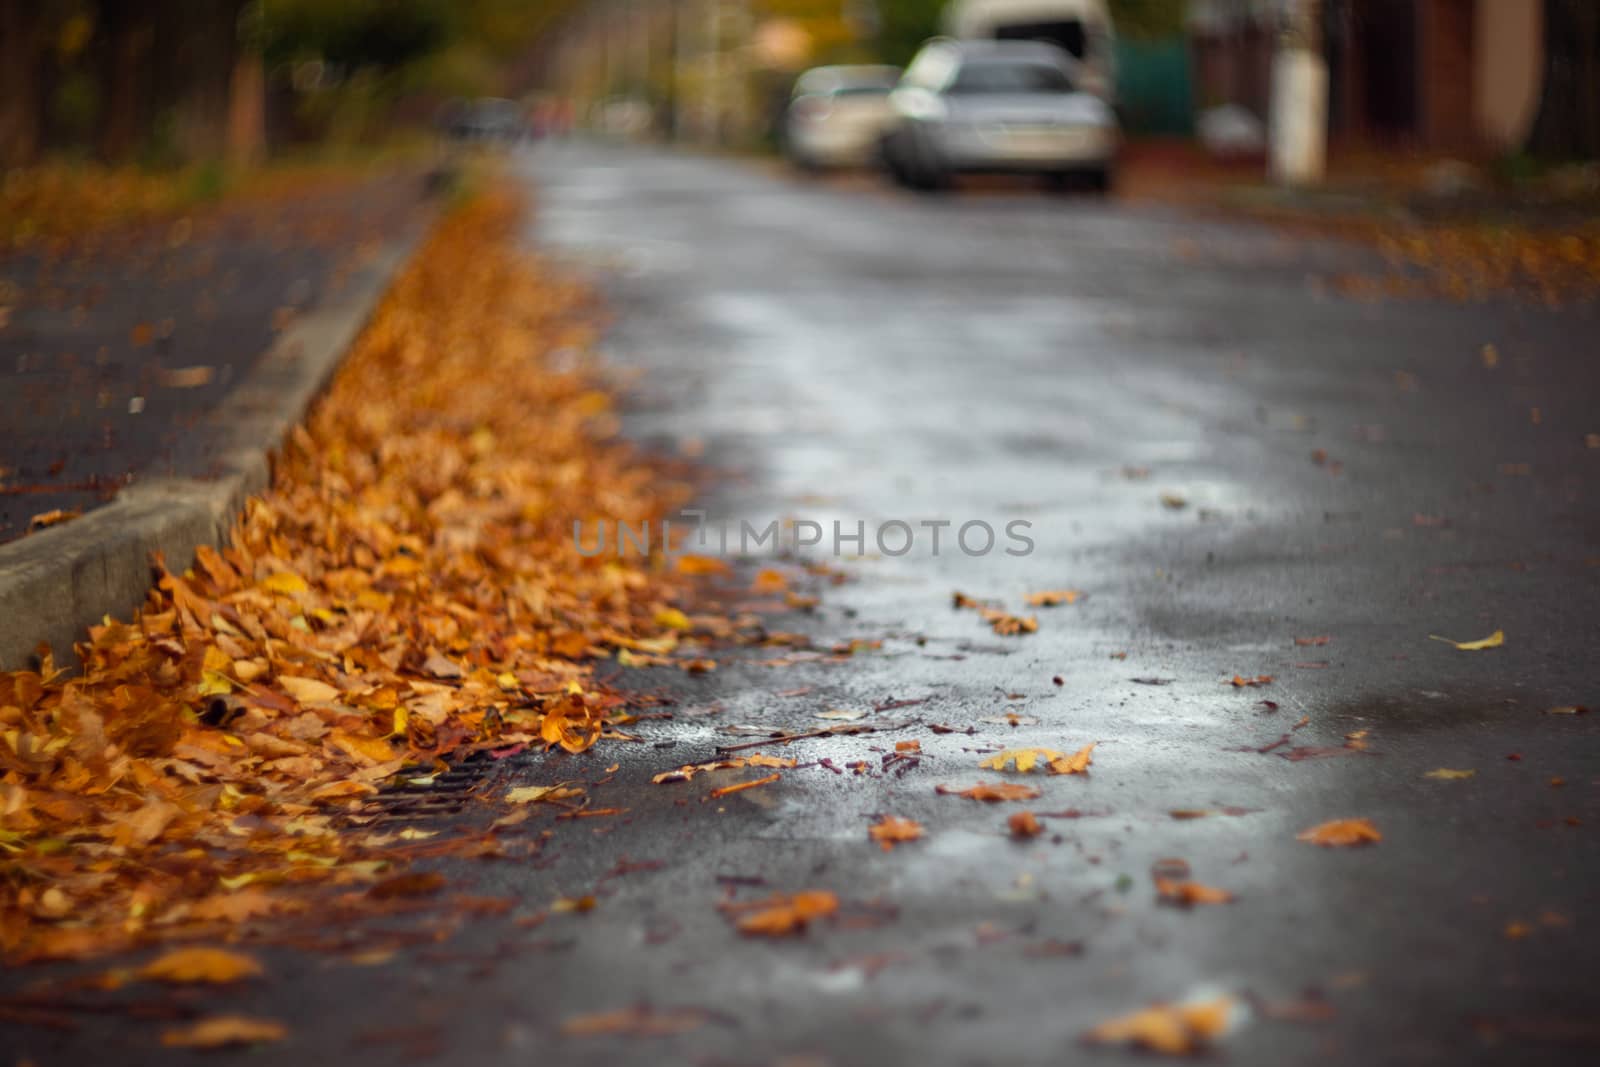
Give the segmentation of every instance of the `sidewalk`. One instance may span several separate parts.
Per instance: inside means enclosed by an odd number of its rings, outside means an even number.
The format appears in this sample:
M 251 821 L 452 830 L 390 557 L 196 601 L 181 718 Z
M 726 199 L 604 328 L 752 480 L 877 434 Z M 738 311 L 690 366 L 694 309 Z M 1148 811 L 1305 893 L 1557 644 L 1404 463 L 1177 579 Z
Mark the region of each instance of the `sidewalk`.
M 326 179 L 289 197 L 252 196 L 164 220 L 128 225 L 0 253 L 0 511 L 0 544 L 103 506 L 129 483 L 158 476 L 206 477 L 215 475 L 215 442 L 196 429 L 228 396 L 289 323 L 337 297 L 354 274 L 403 229 L 422 198 L 420 177 L 403 174 Z
M 322 388 L 431 219 L 420 175 L 397 172 L 379 176 L 333 175 L 270 192 L 252 192 L 205 211 L 28 245 L 0 261 L 0 373 L 8 376 L 0 408 L 0 669 L 17 670 L 47 644 L 64 664 L 86 628 L 109 615 L 123 617 L 145 600 L 157 558 L 181 571 L 199 547 L 223 540 L 248 496 L 268 485 L 270 457 Z
M 1351 150 L 1333 154 L 1325 184 L 1294 190 L 1270 184 L 1261 159 L 1219 160 L 1192 141 L 1152 140 L 1130 142 L 1124 155 L 1118 193 L 1124 200 L 1166 203 L 1194 212 L 1269 222 L 1298 237 L 1355 241 L 1375 247 L 1389 263 L 1387 275 L 1340 279 L 1340 288 L 1361 299 L 1431 296 L 1473 302 L 1504 293 L 1554 307 L 1600 295 L 1600 171 L 1581 167 L 1559 168 L 1539 177 L 1509 178 L 1488 167 L 1440 157 L 1378 155 Z

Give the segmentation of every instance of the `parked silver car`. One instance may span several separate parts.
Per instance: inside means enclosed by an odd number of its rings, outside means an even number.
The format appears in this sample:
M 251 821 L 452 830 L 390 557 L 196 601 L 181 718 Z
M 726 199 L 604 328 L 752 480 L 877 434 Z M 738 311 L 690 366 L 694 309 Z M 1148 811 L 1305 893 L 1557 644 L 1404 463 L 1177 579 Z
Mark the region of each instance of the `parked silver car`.
M 1079 88 L 1075 61 L 1063 50 L 1042 42 L 934 40 L 917 55 L 889 100 L 896 116 L 882 148 L 886 164 L 898 181 L 923 190 L 944 189 L 955 175 L 965 173 L 1027 173 L 1043 175 L 1062 187 L 1079 178 L 1102 193 L 1111 187 L 1120 135 L 1114 110 L 1102 97 Z
M 878 144 L 892 116 L 887 98 L 898 82 L 900 69 L 886 66 L 833 66 L 811 69 L 797 79 L 784 122 L 784 148 L 792 163 L 803 169 L 859 166 L 874 162 Z

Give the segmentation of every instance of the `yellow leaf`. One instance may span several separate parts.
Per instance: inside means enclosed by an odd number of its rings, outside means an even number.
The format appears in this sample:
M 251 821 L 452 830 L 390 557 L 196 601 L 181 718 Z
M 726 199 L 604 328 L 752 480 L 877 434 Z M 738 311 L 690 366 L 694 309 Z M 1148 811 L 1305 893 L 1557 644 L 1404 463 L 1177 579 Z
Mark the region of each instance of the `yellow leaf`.
M 1461 770 L 1439 768 L 1426 773 L 1423 777 L 1442 780 L 1458 780 L 1472 778 L 1477 772 L 1471 769 Z
M 1448 643 L 1460 650 L 1467 651 L 1475 651 L 1499 647 L 1504 644 L 1505 637 L 1503 631 L 1498 630 L 1487 637 L 1476 641 L 1460 642 L 1436 635 L 1429 635 L 1430 639 Z
M 504 799 L 509 803 L 520 804 L 566 799 L 583 795 L 584 791 L 582 788 L 563 785 L 529 786 L 513 788 L 506 795 Z
M 242 1044 L 256 1044 L 280 1041 L 287 1036 L 287 1028 L 277 1021 L 236 1015 L 224 1015 L 202 1019 L 189 1025 L 164 1031 L 161 1038 L 163 1046 L 209 1049 Z
M 285 595 L 292 595 L 307 592 L 309 588 L 304 579 L 298 574 L 288 571 L 283 571 L 272 574 L 258 583 L 258 587 L 267 592 Z
M 1042 760 L 1048 763 L 1061 758 L 1063 754 L 1059 751 L 1043 748 L 1006 749 L 979 762 L 980 768 L 1001 771 L 1007 769 L 1007 764 L 1013 764 L 1016 771 L 1024 773 L 1031 771 Z
M 339 695 L 339 690 L 324 682 L 314 679 L 289 675 L 278 675 L 277 682 L 292 698 L 301 703 L 320 703 L 335 700 Z
M 675 608 L 665 608 L 658 611 L 655 616 L 656 625 L 676 630 L 687 630 L 691 628 L 691 623 L 687 616 L 680 610 Z
M 259 976 L 263 973 L 260 964 L 250 957 L 219 949 L 207 947 L 190 947 L 170 951 L 147 964 L 136 973 L 141 979 L 178 984 L 192 984 L 199 983 L 222 984 Z

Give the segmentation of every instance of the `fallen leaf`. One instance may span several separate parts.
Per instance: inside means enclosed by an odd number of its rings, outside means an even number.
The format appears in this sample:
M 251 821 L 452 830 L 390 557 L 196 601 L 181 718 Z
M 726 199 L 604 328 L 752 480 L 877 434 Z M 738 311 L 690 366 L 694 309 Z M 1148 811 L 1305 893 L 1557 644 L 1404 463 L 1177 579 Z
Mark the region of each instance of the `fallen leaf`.
M 830 891 L 810 890 L 790 895 L 778 895 L 752 906 L 736 922 L 738 930 L 746 935 L 782 937 L 802 932 L 810 921 L 835 914 L 839 906 L 837 895 Z
M 561 1032 L 568 1037 L 585 1037 L 603 1035 L 617 1035 L 635 1037 L 661 1037 L 687 1033 L 703 1025 L 708 1019 L 707 1013 L 698 1009 L 681 1009 L 663 1010 L 641 1004 L 626 1008 L 571 1017 L 562 1023 Z
M 708 796 L 712 798 L 719 798 L 739 792 L 777 782 L 781 779 L 781 774 L 776 773 L 757 779 L 718 788 L 711 790 Z
M 1049 773 L 1056 775 L 1087 774 L 1088 768 L 1092 763 L 1092 753 L 1097 743 L 1091 743 L 1071 755 L 1052 759 L 1049 765 Z
M 1363 818 L 1330 821 L 1304 831 L 1297 835 L 1298 840 L 1326 847 L 1343 847 L 1364 845 L 1381 841 L 1382 835 L 1370 820 Z
M 1484 650 L 1503 646 L 1505 638 L 1503 631 L 1498 630 L 1487 637 L 1476 641 L 1460 642 L 1436 635 L 1429 635 L 1430 639 L 1450 644 L 1460 650 L 1467 651 Z
M 1000 771 L 1006 770 L 1010 764 L 1017 772 L 1026 773 L 1031 771 L 1042 762 L 1048 763 L 1061 758 L 1064 754 L 1055 750 L 1043 748 L 1020 748 L 1003 750 L 980 761 L 979 768 Z
M 310 704 L 331 702 L 339 696 L 339 690 L 324 682 L 314 679 L 289 675 L 278 675 L 277 682 L 296 702 Z
M 1085 1034 L 1086 1041 L 1107 1044 L 1129 1044 L 1165 1055 L 1189 1055 L 1200 1051 L 1226 1031 L 1234 1014 L 1235 1004 L 1233 997 L 1224 996 L 1209 1000 L 1175 1005 L 1158 1003 L 1140 1011 L 1102 1023 Z
M 35 530 L 42 529 L 61 524 L 79 517 L 81 511 L 74 509 L 55 509 L 34 515 L 29 520 L 29 530 Z
M 1159 898 L 1164 902 L 1184 907 L 1230 903 L 1235 899 L 1231 892 L 1186 880 L 1178 880 L 1157 876 L 1154 881 Z
M 581 787 L 559 784 L 548 786 L 525 786 L 511 789 L 504 798 L 507 802 L 515 804 L 525 804 L 556 801 L 581 796 L 585 793 Z
M 1585 706 L 1578 705 L 1555 706 L 1546 710 L 1546 714 L 1569 715 L 1575 715 L 1587 713 L 1589 709 Z
M 989 784 L 981 783 L 964 790 L 953 790 L 942 785 L 936 787 L 937 793 L 961 796 L 970 799 L 988 802 L 1018 801 L 1038 798 L 1042 795 L 1042 791 L 1031 786 L 1009 783 Z
M 1259 675 L 1254 678 L 1246 678 L 1236 674 L 1229 684 L 1236 688 L 1255 687 L 1268 685 L 1274 680 L 1272 675 Z
M 980 612 L 982 618 L 989 623 L 996 634 L 1003 636 L 1017 636 L 1036 633 L 1038 628 L 1037 618 L 1031 616 L 1025 617 L 1012 615 L 999 610 L 985 609 Z
M 234 1015 L 223 1015 L 201 1019 L 189 1025 L 165 1030 L 161 1036 L 161 1043 L 167 1047 L 209 1049 L 248 1044 L 261 1044 L 279 1041 L 287 1036 L 287 1028 L 281 1023 L 274 1020 Z
M 206 947 L 189 947 L 170 951 L 147 964 L 136 972 L 140 979 L 177 984 L 224 984 L 259 976 L 263 973 L 260 964 L 250 957 L 221 949 Z
M 1076 603 L 1083 595 L 1081 591 L 1073 589 L 1046 591 L 1030 594 L 1024 598 L 1027 605 L 1035 607 L 1052 607 L 1064 604 L 1069 605 Z
M 720 559 L 699 555 L 687 554 L 677 557 L 676 567 L 679 572 L 686 575 L 727 575 L 730 571 L 728 564 Z
M 207 364 L 173 368 L 158 368 L 157 375 L 158 382 L 162 387 L 180 389 L 203 387 L 211 383 L 215 375 L 214 367 Z
M 869 828 L 869 836 L 880 844 L 883 850 L 887 852 L 892 850 L 896 844 L 915 840 L 924 836 L 924 827 L 915 821 L 887 814 Z
M 1477 770 L 1469 769 L 1461 770 L 1440 768 L 1428 772 L 1423 776 L 1431 779 L 1448 780 L 1455 780 L 1468 779 L 1475 776 Z
M 856 721 L 865 717 L 868 713 L 862 710 L 840 709 L 836 708 L 814 715 L 818 719 L 831 720 Z
M 1023 811 L 1012 814 L 1007 821 L 1008 830 L 1013 837 L 1019 838 L 1030 838 L 1038 835 L 1043 832 L 1044 827 L 1033 813 L 1028 811 Z

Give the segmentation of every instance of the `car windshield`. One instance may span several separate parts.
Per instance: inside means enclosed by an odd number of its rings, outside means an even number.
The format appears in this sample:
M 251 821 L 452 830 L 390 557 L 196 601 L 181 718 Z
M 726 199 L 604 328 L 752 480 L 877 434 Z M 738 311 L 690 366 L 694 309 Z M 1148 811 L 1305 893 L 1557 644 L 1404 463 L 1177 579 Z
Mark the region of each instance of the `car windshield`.
M 1073 85 L 1067 73 L 1060 68 L 1044 63 L 1022 62 L 978 61 L 963 63 L 947 92 L 957 95 L 1012 93 L 1065 93 L 1073 91 Z
M 881 85 L 852 85 L 838 88 L 832 94 L 837 97 L 885 96 L 892 90 L 893 86 Z

